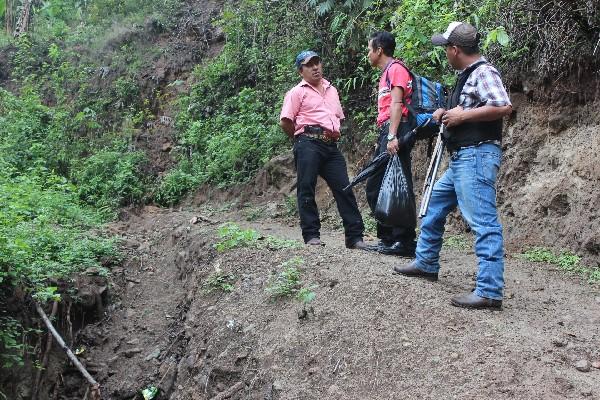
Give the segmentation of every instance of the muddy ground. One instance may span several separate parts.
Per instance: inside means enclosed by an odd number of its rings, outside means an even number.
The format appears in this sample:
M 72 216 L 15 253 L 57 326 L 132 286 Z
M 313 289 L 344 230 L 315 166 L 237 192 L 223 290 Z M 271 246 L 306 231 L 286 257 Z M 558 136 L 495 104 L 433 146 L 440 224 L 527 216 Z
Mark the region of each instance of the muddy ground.
M 106 399 L 141 399 L 140 390 L 153 385 L 161 389 L 160 399 L 448 399 L 452 398 L 471 399 L 600 399 L 600 370 L 589 365 L 600 360 L 600 289 L 544 264 L 531 264 L 509 254 L 506 260 L 506 296 L 503 312 L 462 310 L 449 305 L 450 296 L 473 288 L 476 259 L 470 248 L 470 236 L 455 236 L 442 252 L 443 269 L 438 283 L 391 275 L 391 268 L 405 259 L 343 248 L 343 233 L 334 217 L 329 219 L 322 234 L 326 247 L 290 247 L 279 249 L 244 247 L 219 252 L 213 247 L 219 240 L 216 230 L 221 223 L 230 221 L 258 231 L 262 235 L 299 241 L 301 237 L 294 218 L 284 217 L 286 209 L 272 201 L 239 210 L 228 210 L 229 204 L 220 201 L 173 211 L 147 207 L 143 212 L 122 214 L 124 220 L 111 226 L 114 232 L 122 237 L 128 257 L 122 269 L 116 270 L 111 284 L 110 303 L 103 321 L 88 326 L 79 336 L 79 344 L 87 346 L 83 359 L 92 364 Z M 307 316 L 301 319 L 303 306 L 296 298 L 272 299 L 266 291 L 271 276 L 282 269 L 281 264 L 294 257 L 302 258 L 301 277 L 304 286 L 312 286 L 316 297 L 307 308 Z M 208 291 L 205 285 L 216 267 L 232 277 L 233 291 Z M 69 398 L 82 398 L 85 387 L 70 387 Z

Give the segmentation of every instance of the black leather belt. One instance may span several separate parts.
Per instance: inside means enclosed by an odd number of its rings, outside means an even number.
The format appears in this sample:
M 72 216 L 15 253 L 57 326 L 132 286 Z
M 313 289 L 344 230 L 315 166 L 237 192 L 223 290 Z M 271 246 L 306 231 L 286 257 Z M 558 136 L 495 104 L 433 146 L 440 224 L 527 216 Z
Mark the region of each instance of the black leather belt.
M 303 135 L 307 137 L 315 139 L 320 140 L 326 143 L 334 143 L 338 141 L 337 137 L 335 139 L 327 135 L 330 131 L 326 130 L 320 126 L 312 126 L 308 125 L 304 127 L 304 131 Z
M 498 146 L 501 147 L 501 141 L 497 140 L 486 140 L 484 141 L 476 142 L 468 144 L 464 144 L 457 147 L 454 147 L 448 146 L 448 150 L 451 154 L 455 154 L 456 153 L 462 149 L 470 147 L 475 147 L 479 146 L 483 144 L 493 144 Z

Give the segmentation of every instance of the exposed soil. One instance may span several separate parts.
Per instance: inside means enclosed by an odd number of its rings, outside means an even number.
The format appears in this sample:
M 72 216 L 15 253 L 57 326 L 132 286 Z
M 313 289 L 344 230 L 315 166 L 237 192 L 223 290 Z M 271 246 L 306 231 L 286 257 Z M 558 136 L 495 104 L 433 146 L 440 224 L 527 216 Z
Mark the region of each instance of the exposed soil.
M 112 303 L 102 324 L 90 325 L 79 336 L 89 344 L 83 359 L 93 362 L 106 399 L 140 399 L 140 390 L 153 384 L 161 389 L 161 399 L 381 399 L 410 398 L 529 399 L 600 398 L 600 370 L 591 367 L 589 372 L 581 372 L 575 368 L 587 369 L 587 362 L 600 361 L 600 290 L 542 264 L 530 264 L 509 255 L 506 261 L 506 296 L 503 312 L 471 311 L 451 307 L 449 297 L 472 288 L 477 263 L 472 251 L 444 248 L 441 281 L 434 283 L 391 275 L 392 266 L 406 260 L 343 248 L 343 231 L 335 226 L 335 217 L 321 235 L 327 246 L 277 250 L 241 248 L 219 253 L 215 249 L 217 224 L 230 221 L 274 237 L 301 240 L 295 220 L 278 217 L 283 209 L 272 202 L 239 211 L 226 211 L 223 201 L 179 211 L 148 207 L 139 214 L 126 214 L 127 220 L 114 224 L 112 229 L 123 237 L 128 256 L 123 268 L 115 272 L 111 286 Z M 303 258 L 302 282 L 315 285 L 316 296 L 305 319 L 298 319 L 303 306 L 295 299 L 272 300 L 265 290 L 271 275 L 281 269 L 281 263 L 295 256 Z M 233 292 L 207 291 L 204 284 L 217 267 L 236 277 Z M 193 216 L 203 217 L 193 224 Z
M 600 361 L 600 289 L 546 265 L 527 263 L 513 255 L 535 244 L 579 253 L 586 265 L 597 265 L 600 252 L 600 169 L 597 162 L 600 146 L 598 103 L 588 99 L 559 106 L 533 102 L 529 83 L 511 94 L 516 109 L 505 132 L 503 165 L 499 176 L 498 199 L 509 254 L 506 260 L 506 296 L 503 312 L 471 311 L 451 307 L 449 297 L 472 288 L 477 262 L 470 248 L 443 248 L 441 281 L 432 283 L 391 275 L 391 267 L 405 259 L 344 249 L 342 229 L 329 193 L 320 181 L 317 200 L 323 213 L 325 247 L 273 250 L 244 247 L 220 253 L 215 250 L 218 224 L 228 221 L 281 238 L 301 240 L 297 220 L 286 216 L 286 196 L 294 194 L 295 182 L 289 153 L 275 158 L 259 174 L 253 184 L 224 192 L 203 187 L 179 209 L 124 210 L 110 229 L 122 238 L 126 259 L 106 282 L 94 276 L 77 284 L 84 303 L 71 310 L 61 304 L 57 324 L 69 343 L 82 351 L 80 358 L 101 385 L 104 399 L 141 399 L 140 390 L 153 385 L 160 388 L 158 399 L 440 399 L 453 398 L 482 399 L 600 399 L 600 370 L 588 364 Z M 173 165 L 173 114 L 168 101 L 189 87 L 191 70 L 201 59 L 217 54 L 224 38 L 207 23 L 220 11 L 221 1 L 190 2 L 175 33 L 155 31 L 150 20 L 143 33 L 165 48 L 165 54 L 138 78 L 145 97 L 152 98 L 156 119 L 138 132 L 133 145 L 149 154 L 151 175 L 161 175 Z M 313 286 L 316 297 L 303 314 L 301 304 L 293 298 L 273 301 L 265 290 L 272 275 L 294 256 L 303 258 L 302 281 Z M 61 350 L 54 348 L 39 399 L 82 399 L 87 389 L 77 371 L 65 363 Z M 216 267 L 235 276 L 233 292 L 207 291 L 204 286 Z M 420 188 L 426 169 L 425 144 L 419 143 L 412 154 L 416 188 Z M 16 399 L 30 398 L 32 377 L 13 384 L 8 392 Z M 470 239 L 458 214 L 449 219 L 452 231 Z M 147 36 L 129 37 L 126 31 L 110 45 L 119 46 L 119 40 L 146 40 Z M 0 81 L 7 84 L 10 71 L 0 68 Z M 351 173 L 361 155 L 349 154 Z M 0 65 L 5 65 L 10 53 L 0 53 Z M 365 203 L 361 186 L 356 192 L 361 204 Z M 156 89 L 163 91 L 160 101 L 153 93 Z

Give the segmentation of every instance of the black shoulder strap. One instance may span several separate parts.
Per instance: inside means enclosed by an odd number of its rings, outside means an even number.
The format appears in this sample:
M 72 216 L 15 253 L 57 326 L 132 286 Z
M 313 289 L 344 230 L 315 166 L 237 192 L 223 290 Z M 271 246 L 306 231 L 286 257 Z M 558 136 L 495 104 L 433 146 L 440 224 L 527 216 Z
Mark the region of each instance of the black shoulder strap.
M 488 64 L 487 61 L 478 61 L 465 70 L 458 76 L 456 84 L 451 94 L 448 99 L 447 109 L 451 109 L 457 106 L 459 102 L 460 96 L 465 85 L 471 74 L 480 66 L 484 64 Z

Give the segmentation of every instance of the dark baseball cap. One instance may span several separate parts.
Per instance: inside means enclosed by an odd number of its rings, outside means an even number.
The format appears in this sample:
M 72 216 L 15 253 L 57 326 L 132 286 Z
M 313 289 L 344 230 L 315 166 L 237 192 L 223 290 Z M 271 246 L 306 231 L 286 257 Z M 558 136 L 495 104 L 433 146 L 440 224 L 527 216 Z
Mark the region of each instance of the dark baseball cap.
M 445 46 L 449 44 L 465 47 L 477 47 L 479 44 L 480 35 L 477 31 L 475 27 L 467 23 L 459 22 L 451 22 L 446 30 L 443 34 L 436 34 L 432 36 L 431 40 L 434 45 L 439 46 Z
M 320 62 L 320 57 L 316 52 L 308 50 L 304 50 L 298 54 L 295 60 L 295 65 L 297 69 L 300 69 L 302 65 L 304 65 L 309 62 L 312 58 L 317 57 Z

